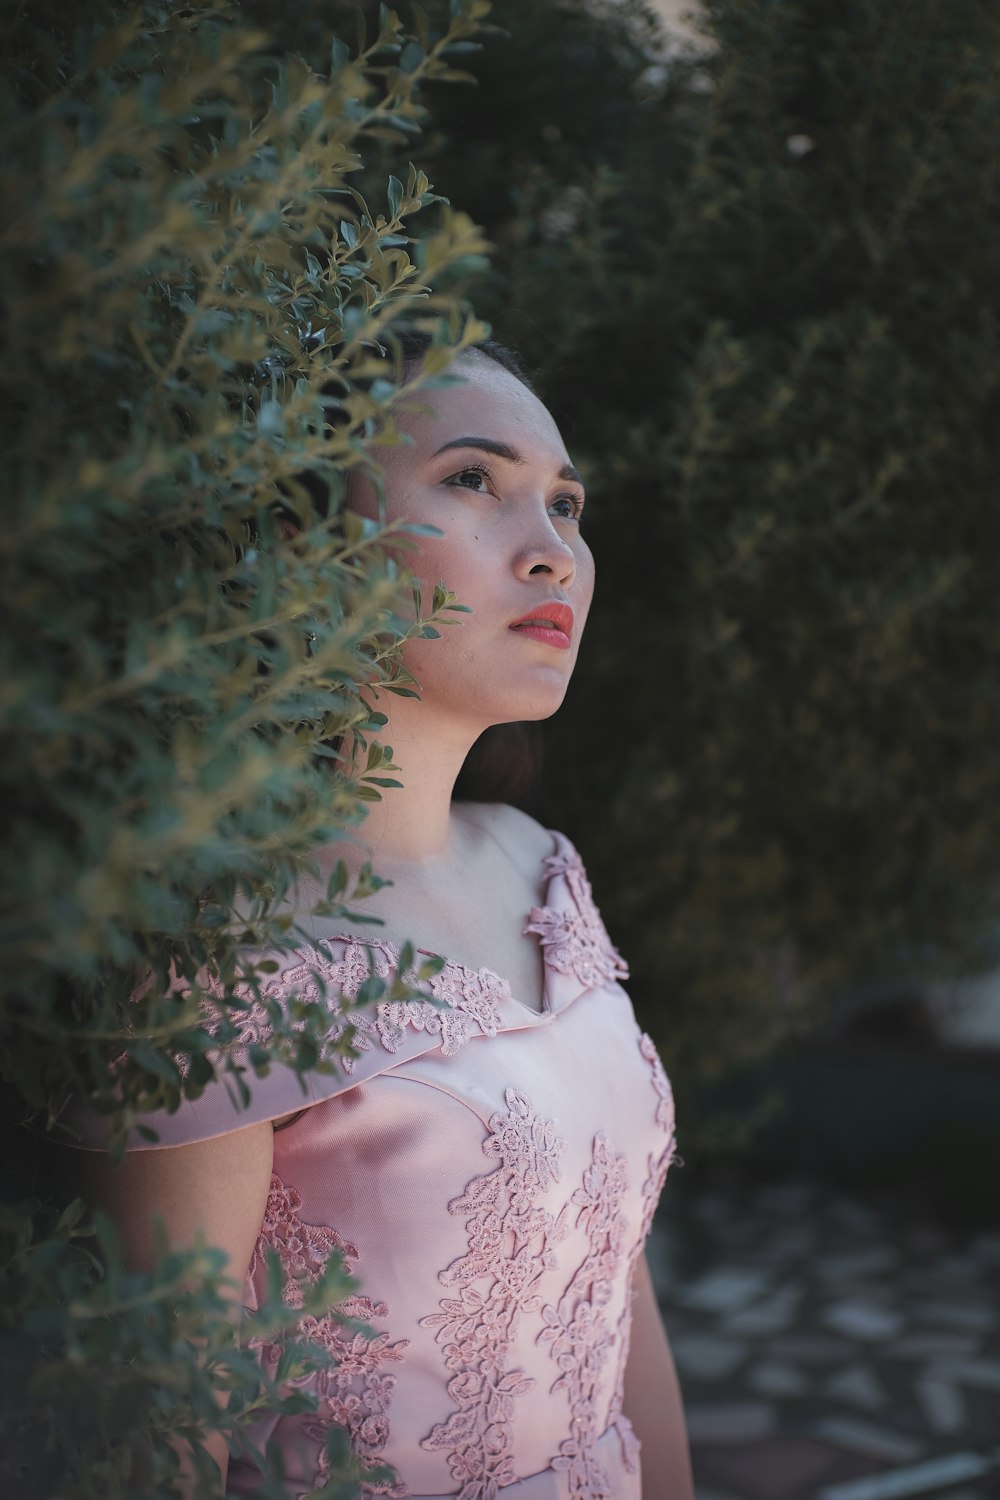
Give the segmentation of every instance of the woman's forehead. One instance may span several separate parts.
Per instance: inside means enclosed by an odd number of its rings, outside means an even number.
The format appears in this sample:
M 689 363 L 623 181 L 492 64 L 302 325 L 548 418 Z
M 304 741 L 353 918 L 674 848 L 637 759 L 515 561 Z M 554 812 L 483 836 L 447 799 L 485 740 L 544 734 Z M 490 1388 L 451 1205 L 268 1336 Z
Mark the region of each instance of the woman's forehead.
M 556 459 L 561 467 L 568 457 L 559 429 L 547 408 L 519 379 L 493 361 L 480 355 L 458 360 L 452 371 L 459 379 L 452 385 L 421 395 L 421 411 L 400 411 L 397 425 L 411 435 L 422 456 L 429 456 L 467 436 L 475 436 L 515 450 L 527 459 Z

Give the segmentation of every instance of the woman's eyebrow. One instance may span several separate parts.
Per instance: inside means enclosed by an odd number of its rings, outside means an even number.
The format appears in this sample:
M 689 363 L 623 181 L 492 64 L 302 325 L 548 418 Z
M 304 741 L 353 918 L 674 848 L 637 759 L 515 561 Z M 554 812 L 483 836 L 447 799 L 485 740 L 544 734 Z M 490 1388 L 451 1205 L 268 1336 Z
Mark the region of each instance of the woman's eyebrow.
M 463 436 L 443 444 L 432 457 L 451 449 L 474 448 L 517 464 L 524 464 L 526 461 L 523 455 L 510 445 L 496 440 L 477 436 Z
M 471 435 L 457 438 L 442 445 L 432 456 L 436 456 L 451 449 L 477 449 L 515 464 L 523 465 L 527 461 L 519 451 L 506 443 L 484 437 Z M 567 463 L 559 470 L 558 478 L 583 484 L 582 477 L 574 465 Z

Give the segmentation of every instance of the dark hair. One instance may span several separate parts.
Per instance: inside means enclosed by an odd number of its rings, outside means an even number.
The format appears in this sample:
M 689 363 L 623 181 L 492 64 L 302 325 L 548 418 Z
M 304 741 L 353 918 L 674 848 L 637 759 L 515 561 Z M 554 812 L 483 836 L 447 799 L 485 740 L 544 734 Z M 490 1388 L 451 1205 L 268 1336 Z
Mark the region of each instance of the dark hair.
M 453 791 L 453 800 L 484 802 L 518 802 L 535 789 L 540 779 L 543 765 L 543 744 L 540 726 L 531 720 L 490 725 L 472 746 L 462 766 Z
M 518 353 L 497 340 L 487 339 L 462 351 L 458 358 L 480 355 L 499 365 L 523 384 L 532 394 L 536 394 L 534 386 Z M 402 373 L 410 375 L 432 346 L 433 341 L 429 335 L 411 330 L 396 336 Z

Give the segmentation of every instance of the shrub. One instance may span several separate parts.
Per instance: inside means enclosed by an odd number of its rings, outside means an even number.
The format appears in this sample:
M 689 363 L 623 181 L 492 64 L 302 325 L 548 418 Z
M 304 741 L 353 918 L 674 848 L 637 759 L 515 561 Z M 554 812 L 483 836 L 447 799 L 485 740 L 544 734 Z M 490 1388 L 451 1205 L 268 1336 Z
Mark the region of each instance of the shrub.
M 354 183 L 374 142 L 400 162 L 422 122 L 421 87 L 454 76 L 449 57 L 477 31 L 482 0 L 461 0 L 439 35 L 407 32 L 389 11 L 358 51 L 332 36 L 322 72 L 277 48 L 231 3 L 95 3 L 71 16 L 55 6 L 22 6 L 8 33 L 4 87 L 3 406 L 11 420 L 3 537 L 3 786 L 8 807 L 0 1048 L 15 1159 L 75 1095 L 106 1115 L 118 1146 L 138 1110 L 177 1106 L 225 1066 L 237 1090 L 253 1083 L 209 1049 L 233 1033 L 234 986 L 268 969 L 245 958 L 249 948 L 295 943 L 281 903 L 316 845 L 355 826 L 396 768 L 369 736 L 378 723 L 359 692 L 366 680 L 394 692 L 412 692 L 398 649 L 413 633 L 434 634 L 455 603 L 443 589 L 415 609 L 405 571 L 382 547 L 390 530 L 344 512 L 345 479 L 395 436 L 386 406 L 401 384 L 394 339 L 415 326 L 434 338 L 413 389 L 441 378 L 453 351 L 481 334 L 462 303 L 460 287 L 481 258 L 481 236 L 411 165 L 396 166 L 376 205 Z M 1 1359 L 7 1393 L 2 1468 L 19 1496 L 178 1494 L 175 1435 L 193 1441 L 202 1495 L 218 1492 L 200 1439 L 263 1408 L 300 1409 L 304 1398 L 267 1383 L 253 1358 L 232 1348 L 222 1302 L 224 1265 L 210 1246 L 163 1256 L 148 1276 L 124 1271 L 108 1224 L 93 1225 L 27 1162 L 3 1212 Z M 276 1049 L 249 1054 L 258 1074 L 279 1054 L 299 1069 L 336 1067 L 313 1009 L 275 1017 Z M 352 888 L 339 870 L 317 912 L 346 915 L 378 880 L 367 871 Z M 357 1474 L 333 1435 L 326 1495 L 358 1494 Z M 335 1263 L 309 1305 L 340 1300 L 350 1283 Z M 201 1005 L 206 973 L 227 995 L 211 1032 Z M 267 1321 L 288 1323 L 277 1275 Z M 279 1377 L 320 1356 L 291 1349 Z M 215 1407 L 213 1383 L 232 1390 L 227 1413 Z M 273 1461 L 260 1494 L 283 1492 Z M 171 975 L 191 983 L 187 999 L 168 991 Z M 144 996 L 128 1001 L 138 975 L 153 976 Z

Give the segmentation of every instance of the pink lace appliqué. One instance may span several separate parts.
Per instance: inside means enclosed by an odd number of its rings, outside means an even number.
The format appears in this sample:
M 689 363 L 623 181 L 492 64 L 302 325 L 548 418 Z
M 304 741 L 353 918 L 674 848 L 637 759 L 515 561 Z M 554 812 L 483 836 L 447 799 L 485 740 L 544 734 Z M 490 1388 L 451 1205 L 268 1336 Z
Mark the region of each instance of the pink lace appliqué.
M 547 962 L 560 973 L 574 976 L 587 989 L 628 977 L 627 965 L 612 944 L 593 898 L 592 891 L 579 855 L 575 851 L 549 857 L 545 862 L 550 874 L 564 874 L 576 910 L 564 911 L 548 906 L 533 907 L 524 932 L 539 935 Z
M 444 1006 L 418 1001 L 409 1001 L 382 1003 L 376 1009 L 376 1028 L 382 1045 L 390 1052 L 398 1050 L 406 1026 L 441 1036 L 444 1056 L 453 1056 L 474 1034 L 494 1037 L 503 1022 L 498 1005 L 511 996 L 506 980 L 486 969 L 475 971 L 455 962 L 449 962 L 427 982 L 428 989 Z
M 651 1066 L 653 1086 L 658 1098 L 654 1122 L 672 1136 L 675 1123 L 675 1114 L 672 1088 L 655 1045 L 647 1033 L 643 1033 L 640 1039 L 639 1048 L 641 1055 Z
M 648 1034 L 643 1033 L 639 1041 L 639 1052 L 651 1066 L 653 1087 L 658 1099 L 654 1121 L 667 1135 L 666 1144 L 660 1153 L 650 1152 L 647 1158 L 647 1175 L 642 1188 L 643 1213 L 639 1232 L 630 1260 L 628 1274 L 630 1287 L 637 1262 L 648 1237 L 669 1167 L 676 1155 L 674 1103 L 672 1089 L 655 1046 Z M 622 1446 L 625 1465 L 629 1472 L 638 1473 L 640 1468 L 640 1444 L 623 1409 L 624 1383 L 632 1320 L 631 1298 L 628 1300 L 619 1327 L 620 1336 L 619 1359 L 609 1425 L 616 1426 Z
M 628 1224 L 621 1207 L 629 1185 L 625 1161 L 612 1153 L 604 1134 L 596 1135 L 591 1162 L 584 1175 L 583 1185 L 574 1192 L 570 1201 L 578 1208 L 577 1226 L 584 1228 L 590 1249 L 557 1304 L 542 1307 L 543 1328 L 537 1341 L 548 1344 L 561 1372 L 552 1389 L 565 1391 L 571 1411 L 570 1433 L 551 1462 L 554 1469 L 566 1471 L 571 1500 L 615 1500 L 607 1476 L 595 1453 L 604 1429 L 598 1418 L 598 1397 L 608 1356 L 622 1333 L 609 1329 L 605 1312 L 619 1278 L 628 1240 Z
M 301 1378 L 296 1383 L 310 1386 L 320 1400 L 317 1413 L 303 1424 L 304 1435 L 318 1442 L 317 1480 L 329 1477 L 324 1445 L 331 1424 L 342 1427 L 349 1435 L 353 1450 L 365 1468 L 379 1462 L 389 1435 L 388 1411 L 396 1379 L 382 1367 L 400 1360 L 409 1340 L 392 1341 L 387 1331 L 372 1335 L 344 1326 L 343 1318 L 372 1323 L 388 1318 L 387 1304 L 354 1294 L 322 1316 L 303 1316 L 296 1325 L 297 1336 L 326 1350 L 332 1356 L 332 1366 Z M 343 1254 L 348 1272 L 353 1272 L 359 1252 L 331 1227 L 306 1224 L 301 1216 L 302 1197 L 273 1174 L 261 1230 L 249 1268 L 251 1277 L 260 1266 L 267 1248 L 276 1251 L 284 1273 L 283 1298 L 290 1306 L 303 1306 L 303 1288 L 319 1279 L 334 1249 Z M 362 1481 L 362 1493 L 401 1500 L 409 1493 L 405 1484 Z M 266 1339 L 250 1339 L 248 1346 L 258 1351 L 265 1366 L 274 1371 L 281 1354 L 281 1345 Z
M 237 1032 L 237 1048 L 266 1043 L 271 1031 L 267 1002 L 294 1000 L 307 1006 L 323 1006 L 326 1023 L 325 1039 L 332 1047 L 351 1029 L 351 1046 L 359 1053 L 371 1052 L 376 1043 L 389 1053 L 398 1052 L 408 1028 L 440 1037 L 443 1055 L 454 1056 L 473 1035 L 495 1036 L 503 1021 L 498 1007 L 510 994 L 507 983 L 489 970 L 474 971 L 452 961 L 425 983 L 426 990 L 442 1004 L 418 1000 L 378 1002 L 375 1006 L 345 1009 L 337 1002 L 354 1000 L 370 976 L 387 981 L 398 969 L 399 951 L 389 942 L 362 943 L 348 939 L 324 940 L 317 947 L 297 950 L 298 960 L 261 985 L 261 999 L 256 999 L 248 985 L 238 986 L 234 992 L 251 1001 L 249 1008 L 232 1016 Z M 343 955 L 335 960 L 323 947 L 330 940 L 345 943 Z M 339 1056 L 338 1063 L 349 1076 L 354 1072 L 356 1058 Z M 412 970 L 403 977 L 412 984 L 416 978 Z
M 681 1165 L 676 1149 L 675 1115 L 672 1089 L 655 1046 L 647 1033 L 640 1037 L 639 1050 L 651 1067 L 653 1086 L 658 1098 L 654 1121 L 665 1132 L 667 1139 L 661 1153 L 650 1152 L 647 1158 L 647 1177 L 643 1187 L 643 1216 L 634 1257 L 636 1261 L 649 1232 L 669 1167 L 675 1160 Z
M 515 1481 L 512 1450 L 514 1401 L 535 1383 L 524 1371 L 507 1369 L 508 1353 L 521 1315 L 538 1309 L 539 1298 L 533 1289 L 541 1276 L 555 1267 L 554 1249 L 566 1233 L 566 1210 L 556 1217 L 536 1202 L 559 1176 L 559 1158 L 566 1144 L 557 1137 L 552 1123 L 537 1117 L 528 1098 L 511 1087 L 505 1091 L 506 1111 L 493 1114 L 484 1151 L 500 1161 L 494 1171 L 471 1180 L 464 1193 L 449 1204 L 450 1213 L 467 1217 L 468 1251 L 440 1273 L 439 1280 L 457 1294 L 440 1302 L 441 1311 L 420 1319 L 423 1325 L 437 1328 L 436 1341 L 443 1346 L 446 1367 L 453 1373 L 446 1387 L 456 1409 L 420 1443 L 427 1450 L 447 1450 L 450 1473 L 459 1484 L 458 1500 L 494 1500 L 499 1489 Z

